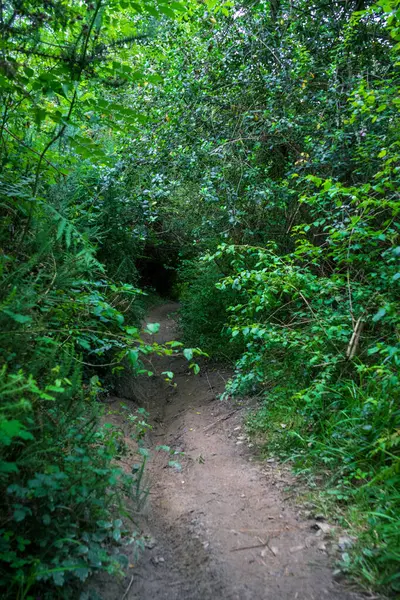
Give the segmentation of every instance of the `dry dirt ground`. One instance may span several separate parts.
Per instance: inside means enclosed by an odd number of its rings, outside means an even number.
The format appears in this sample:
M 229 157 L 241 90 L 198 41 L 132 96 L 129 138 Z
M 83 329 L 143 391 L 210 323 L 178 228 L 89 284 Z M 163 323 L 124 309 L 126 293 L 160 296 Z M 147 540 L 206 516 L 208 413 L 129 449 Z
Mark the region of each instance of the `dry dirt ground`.
M 150 411 L 153 427 L 149 441 L 152 446 L 166 445 L 185 454 L 179 458 L 181 472 L 168 466 L 168 456 L 163 452 L 153 452 L 148 467 L 148 477 L 151 491 L 141 526 L 147 538 L 147 548 L 138 563 L 133 565 L 124 581 L 102 581 L 100 591 L 106 600 L 354 600 L 362 597 L 334 579 L 332 560 L 328 551 L 333 542 L 328 524 L 324 523 L 322 531 L 315 519 L 306 519 L 294 504 L 290 486 L 295 484 L 288 469 L 276 462 L 257 462 L 242 426 L 244 409 L 218 399 L 229 372 L 205 368 L 198 377 L 188 373 L 187 362 L 179 358 L 163 358 L 153 360 L 156 372 L 170 370 L 175 372 L 176 390 L 167 387 L 161 376 L 130 382 L 122 393 Z M 147 321 L 161 323 L 160 331 L 155 337 L 160 343 L 176 338 L 176 304 L 169 303 L 155 308 L 149 315 Z M 120 400 L 111 405 L 116 408 Z

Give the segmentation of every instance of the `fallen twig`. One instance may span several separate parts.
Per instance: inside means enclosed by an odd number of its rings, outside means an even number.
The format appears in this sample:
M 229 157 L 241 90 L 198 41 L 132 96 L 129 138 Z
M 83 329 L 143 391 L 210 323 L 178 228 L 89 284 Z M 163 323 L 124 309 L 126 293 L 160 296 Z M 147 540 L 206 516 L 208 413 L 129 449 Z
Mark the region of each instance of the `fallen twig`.
M 209 430 L 221 422 L 228 419 L 231 416 L 240 410 L 242 409 L 236 409 L 225 415 L 221 417 L 211 424 L 204 428 L 204 432 L 208 431 Z
M 125 599 L 127 596 L 133 583 L 134 577 L 135 576 L 132 576 L 129 584 L 121 600 L 125 600 Z
M 290 494 L 283 498 L 284 501 L 286 501 L 292 498 L 296 495 L 296 492 L 294 492 Z
M 226 380 L 222 375 L 220 371 L 217 371 L 217 373 L 219 376 L 224 382 L 226 385 Z
M 235 548 L 231 549 L 231 552 L 238 551 L 253 549 L 255 549 L 268 546 L 268 542 L 264 543 L 250 546 Z
M 268 549 L 275 558 L 276 554 L 272 548 L 270 547 L 269 542 L 269 537 L 265 543 L 265 547 L 269 548 Z M 262 539 L 260 537 L 256 538 L 262 543 Z

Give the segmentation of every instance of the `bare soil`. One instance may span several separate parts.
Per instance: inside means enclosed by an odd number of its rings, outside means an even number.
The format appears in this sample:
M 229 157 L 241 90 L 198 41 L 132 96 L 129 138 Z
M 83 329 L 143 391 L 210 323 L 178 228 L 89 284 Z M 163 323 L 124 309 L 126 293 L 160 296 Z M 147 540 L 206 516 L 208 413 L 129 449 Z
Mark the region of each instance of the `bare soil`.
M 362 597 L 335 580 L 329 548 L 334 541 L 328 524 L 321 530 L 315 520 L 305 518 L 294 503 L 296 483 L 287 468 L 277 462 L 258 462 L 242 425 L 245 409 L 217 398 L 230 374 L 224 369 L 202 369 L 201 375 L 195 376 L 188 372 L 187 362 L 180 358 L 160 358 L 153 360 L 155 370 L 160 373 L 169 369 L 175 373 L 176 389 L 167 386 L 161 376 L 126 382 L 121 393 L 147 409 L 151 415 L 153 427 L 149 441 L 152 446 L 166 445 L 185 454 L 178 459 L 182 467 L 181 472 L 168 466 L 169 457 L 163 452 L 154 452 L 147 468 L 151 491 L 141 526 L 147 538 L 147 548 L 137 563 L 133 563 L 124 581 L 102 581 L 100 593 L 108 600 L 227 600 L 353 600 Z M 176 338 L 176 304 L 170 303 L 155 308 L 149 315 L 147 321 L 161 323 L 160 331 L 155 337 L 160 343 Z M 121 401 L 116 398 L 114 408 Z

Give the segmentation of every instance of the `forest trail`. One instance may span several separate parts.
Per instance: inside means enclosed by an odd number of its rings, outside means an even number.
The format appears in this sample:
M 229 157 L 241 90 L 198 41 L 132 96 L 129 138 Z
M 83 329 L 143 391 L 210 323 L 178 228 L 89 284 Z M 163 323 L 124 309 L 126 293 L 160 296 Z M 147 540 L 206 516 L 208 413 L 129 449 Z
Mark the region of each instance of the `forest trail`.
M 256 463 L 241 424 L 243 411 L 217 399 L 229 374 L 222 370 L 203 370 L 198 377 L 188 373 L 187 363 L 183 358 L 153 358 L 156 372 L 172 370 L 178 387 L 172 394 L 161 377 L 133 381 L 129 391 L 150 413 L 154 428 L 150 436 L 151 445 L 167 445 L 186 454 L 177 458 L 183 467 L 180 472 L 168 466 L 168 456 L 163 452 L 153 452 L 147 469 L 151 492 L 142 526 L 149 539 L 145 553 L 123 582 L 107 582 L 100 593 L 108 600 L 306 600 L 354 600 L 360 596 L 337 583 L 333 578 L 331 562 L 325 548 L 329 548 L 329 541 L 313 520 L 302 518 L 290 502 L 293 496 L 288 488 L 293 481 L 287 468 L 275 462 Z M 152 309 L 146 321 L 160 323 L 160 331 L 155 337 L 161 343 L 175 338 L 177 304 L 169 303 Z

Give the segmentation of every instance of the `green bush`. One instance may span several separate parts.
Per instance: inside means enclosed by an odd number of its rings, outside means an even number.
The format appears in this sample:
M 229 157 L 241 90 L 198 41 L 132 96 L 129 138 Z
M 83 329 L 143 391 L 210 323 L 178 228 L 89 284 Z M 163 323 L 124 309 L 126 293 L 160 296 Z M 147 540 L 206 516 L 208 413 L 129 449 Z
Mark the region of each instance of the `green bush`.
M 0 374 L 0 563 L 0 587 L 4 598 L 27 599 L 38 593 L 48 598 L 76 598 L 80 585 L 95 571 L 102 570 L 115 574 L 121 573 L 126 562 L 124 546 L 132 544 L 139 549 L 140 542 L 124 508 L 128 498 L 141 502 L 142 465 L 132 465 L 133 473 L 126 473 L 117 464 L 126 449 L 122 433 L 104 422 L 104 411 L 98 401 L 102 388 L 99 376 L 110 379 L 128 364 L 134 373 L 142 369 L 140 357 L 152 351 L 152 346 L 141 339 L 138 325 L 141 291 L 131 284 L 109 280 L 104 266 L 96 257 L 100 222 L 84 202 L 79 203 L 78 192 L 89 181 L 83 172 L 81 183 L 76 178 L 53 187 L 38 200 L 23 239 L 10 244 L 9 230 L 16 212 L 24 216 L 24 201 L 6 193 L 15 192 L 24 185 L 9 181 L 7 190 L 2 188 L 2 210 L 6 213 L 5 226 L 0 230 L 1 242 L 10 249 L 0 256 L 1 281 L 0 286 L 0 357 L 3 365 Z M 143 429 L 140 425 L 138 433 L 133 426 L 132 433 L 139 440 Z
M 232 273 L 216 285 L 225 293 L 227 287 L 242 293 L 242 303 L 230 306 L 229 330 L 233 339 L 241 338 L 246 348 L 237 363 L 234 377 L 227 385 L 227 394 L 259 393 L 262 399 L 262 407 L 249 419 L 248 428 L 261 438 L 266 451 L 282 454 L 294 461 L 296 468 L 304 473 L 317 469 L 329 474 L 326 480 L 328 496 L 344 506 L 356 505 L 367 532 L 360 536 L 360 544 L 344 566 L 350 572 L 363 574 L 370 582 L 397 591 L 399 497 L 394 491 L 400 484 L 400 442 L 398 314 L 395 309 L 397 298 L 397 266 L 393 258 L 398 250 L 377 240 L 373 227 L 378 227 L 373 208 L 370 215 L 364 214 L 365 226 L 352 233 L 364 268 L 350 281 L 337 270 L 329 277 L 324 276 L 322 252 L 311 262 L 314 251 L 301 237 L 297 252 L 279 257 L 273 246 L 263 249 L 248 247 L 223 246 L 207 260 L 231 260 Z M 343 246 L 348 244 L 346 236 L 336 237 L 336 225 L 334 220 L 328 235 L 329 255 L 343 257 Z M 353 188 L 353 202 L 358 203 L 359 197 Z M 370 259 L 379 252 L 379 262 Z M 351 266 L 359 258 L 350 256 Z
M 138 327 L 144 310 L 138 279 L 169 292 L 177 261 L 181 260 L 181 324 L 185 341 L 222 360 L 236 360 L 236 371 L 226 390 L 227 395 L 254 394 L 260 399 L 260 408 L 249 420 L 249 429 L 258 435 L 265 449 L 293 458 L 298 469 L 309 476 L 316 467 L 327 476 L 327 496 L 340 512 L 351 511 L 359 525 L 357 546 L 343 557 L 344 568 L 389 591 L 398 592 L 399 438 L 399 184 L 399 0 L 359 1 L 285 0 L 256 3 L 240 9 L 231 3 L 128 2 L 124 0 L 8 2 L 0 12 L 3 57 L 0 63 L 0 217 L 0 346 L 2 405 L 0 410 L 2 581 L 11 597 L 25 598 L 37 593 L 63 597 L 94 569 L 120 570 L 111 546 L 131 539 L 121 529 L 115 509 L 130 486 L 140 502 L 143 462 L 128 479 L 116 466 L 124 445 L 115 430 L 103 427 L 97 398 L 126 365 L 135 373 L 148 372 L 143 363 L 150 352 L 172 353 L 179 343 L 163 348 L 143 341 Z M 188 348 L 183 352 L 195 372 L 199 367 L 190 361 L 200 351 Z
M 226 310 L 231 303 L 237 300 L 238 294 L 234 291 L 228 290 L 224 293 L 218 293 L 215 286 L 222 276 L 222 272 L 219 266 L 215 264 L 200 263 L 193 261 L 186 261 L 180 271 L 180 324 L 184 342 L 190 346 L 199 346 L 212 357 L 230 361 L 239 356 L 243 349 L 242 341 L 229 339 L 226 324 Z
M 90 395 L 90 388 L 83 386 L 79 372 L 75 369 L 70 372 L 63 367 L 53 367 L 51 381 L 42 389 L 33 378 L 22 373 L 8 374 L 5 368 L 1 371 L 0 392 L 3 402 L 0 413 L 0 483 L 2 491 L 0 505 L 0 584 L 3 598 L 27 599 L 40 592 L 44 598 L 78 598 L 80 584 L 96 571 L 104 570 L 112 574 L 120 574 L 128 561 L 124 548 L 133 544 L 139 547 L 141 543 L 130 523 L 127 527 L 128 512 L 125 507 L 129 498 L 137 498 L 142 469 L 133 464 L 132 473 L 126 473 L 117 463 L 126 451 L 124 435 L 121 431 L 104 421 L 104 410 Z

